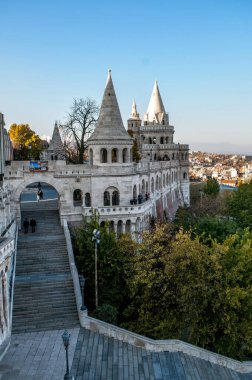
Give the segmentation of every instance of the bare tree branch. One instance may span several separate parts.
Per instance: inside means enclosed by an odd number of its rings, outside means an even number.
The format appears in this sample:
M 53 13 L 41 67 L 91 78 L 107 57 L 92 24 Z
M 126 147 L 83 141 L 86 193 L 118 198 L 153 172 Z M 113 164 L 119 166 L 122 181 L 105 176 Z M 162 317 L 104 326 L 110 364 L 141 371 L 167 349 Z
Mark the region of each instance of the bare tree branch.
M 73 104 L 70 108 L 70 112 L 67 113 L 67 118 L 65 123 L 59 123 L 60 128 L 65 139 L 65 148 L 70 162 L 83 163 L 87 146 L 86 142 L 88 138 L 94 129 L 98 114 L 99 109 L 95 100 L 88 98 L 84 99 L 80 98 L 81 99 L 74 99 Z

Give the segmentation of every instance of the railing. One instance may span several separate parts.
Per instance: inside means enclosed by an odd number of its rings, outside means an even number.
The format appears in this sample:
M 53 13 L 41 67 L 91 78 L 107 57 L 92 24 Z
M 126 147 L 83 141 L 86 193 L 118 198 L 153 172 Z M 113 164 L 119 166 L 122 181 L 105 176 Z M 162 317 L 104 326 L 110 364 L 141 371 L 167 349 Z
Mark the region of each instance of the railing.
M 124 215 L 136 215 L 141 214 L 146 212 L 150 209 L 152 208 L 152 201 L 149 199 L 143 203 L 134 205 L 126 206 L 106 206 L 95 208 L 99 214 L 101 216 L 105 216 Z M 94 208 L 88 207 L 83 207 L 85 216 L 91 216 L 94 209 Z

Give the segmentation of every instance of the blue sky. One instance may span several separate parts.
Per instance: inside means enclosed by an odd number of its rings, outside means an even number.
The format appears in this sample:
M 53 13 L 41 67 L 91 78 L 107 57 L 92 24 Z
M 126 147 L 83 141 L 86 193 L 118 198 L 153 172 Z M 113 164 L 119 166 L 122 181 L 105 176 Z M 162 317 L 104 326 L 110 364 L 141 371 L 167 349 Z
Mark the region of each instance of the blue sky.
M 39 134 L 51 135 L 55 119 L 63 121 L 74 98 L 89 96 L 101 102 L 107 74 L 107 68 L 110 67 L 125 127 L 133 99 L 135 98 L 140 114 L 146 113 L 155 78 L 157 79 L 165 107 L 175 128 L 175 142 L 189 143 L 191 148 L 212 151 L 252 153 L 252 0 L 246 0 L 138 0 L 117 1 L 55 0 L 0 0 L 1 27 L 0 32 L 0 112 L 4 113 L 7 127 L 12 123 L 28 123 Z

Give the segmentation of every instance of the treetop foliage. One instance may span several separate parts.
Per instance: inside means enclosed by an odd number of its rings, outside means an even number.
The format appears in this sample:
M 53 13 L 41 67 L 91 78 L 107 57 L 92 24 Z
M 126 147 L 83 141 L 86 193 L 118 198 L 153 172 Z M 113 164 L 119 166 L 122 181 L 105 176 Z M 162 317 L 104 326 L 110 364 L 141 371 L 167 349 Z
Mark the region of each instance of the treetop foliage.
M 37 134 L 32 130 L 28 124 L 12 124 L 8 132 L 13 145 L 14 151 L 14 159 L 20 160 L 39 159 L 40 154 L 42 150 L 41 140 Z

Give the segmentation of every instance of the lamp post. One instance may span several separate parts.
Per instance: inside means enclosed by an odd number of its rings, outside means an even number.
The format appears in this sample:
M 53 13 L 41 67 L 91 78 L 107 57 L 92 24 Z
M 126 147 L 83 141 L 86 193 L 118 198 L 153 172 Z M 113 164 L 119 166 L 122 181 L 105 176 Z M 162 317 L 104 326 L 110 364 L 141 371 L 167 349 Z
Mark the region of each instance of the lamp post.
M 69 372 L 69 365 L 68 354 L 68 350 L 70 339 L 70 335 L 71 335 L 66 329 L 62 335 L 62 338 L 63 342 L 66 352 L 66 374 L 64 376 L 64 380 L 74 380 L 74 378 Z
M 93 234 L 92 241 L 96 242 L 95 243 L 95 303 L 96 309 L 98 306 L 98 281 L 97 264 L 97 246 L 100 242 L 100 231 L 96 229 L 93 230 Z
M 82 295 L 82 305 L 80 310 L 83 311 L 87 309 L 84 302 L 84 296 L 85 280 L 86 280 L 84 276 L 85 275 L 79 275 L 79 279 Z

